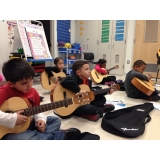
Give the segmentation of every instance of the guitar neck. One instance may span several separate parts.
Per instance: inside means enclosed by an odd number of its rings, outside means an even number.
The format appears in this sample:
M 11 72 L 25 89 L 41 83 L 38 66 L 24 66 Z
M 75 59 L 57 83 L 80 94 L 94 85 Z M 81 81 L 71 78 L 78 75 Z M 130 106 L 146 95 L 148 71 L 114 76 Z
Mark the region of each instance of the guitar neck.
M 25 109 L 24 110 L 23 115 L 25 116 L 29 116 L 33 115 L 47 111 L 51 110 L 65 106 L 67 106 L 73 104 L 73 102 L 72 98 L 68 98 L 70 99 L 67 99 L 55 102 L 45 104 L 38 106 L 32 107 Z
M 110 71 L 116 68 L 114 67 L 111 68 L 107 70 Z
M 111 88 L 105 88 L 107 89 L 102 89 L 94 91 L 93 91 L 95 95 L 107 93 L 109 92 Z

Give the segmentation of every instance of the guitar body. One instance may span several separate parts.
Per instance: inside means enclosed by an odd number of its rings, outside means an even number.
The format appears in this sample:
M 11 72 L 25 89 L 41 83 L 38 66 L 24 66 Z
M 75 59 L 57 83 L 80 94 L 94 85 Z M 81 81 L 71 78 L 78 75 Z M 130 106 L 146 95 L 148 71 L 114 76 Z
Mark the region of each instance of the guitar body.
M 135 77 L 131 80 L 131 83 L 138 89 L 145 94 L 149 96 L 155 91 L 153 84 L 153 82 L 152 84 L 150 80 L 149 82 L 141 80 Z
M 93 82 L 96 84 L 100 83 L 103 79 L 104 78 L 108 76 L 108 74 L 106 74 L 104 75 L 98 72 L 94 69 L 91 71 L 91 75 L 90 76 Z
M 94 68 L 91 72 L 90 76 L 94 84 L 96 84 L 100 83 L 103 79 L 104 78 L 108 76 L 108 74 L 105 74 L 105 75 L 98 72 L 97 72 Z M 120 67 L 117 65 L 113 67 L 108 70 L 109 71 L 114 70 L 112 69 L 117 69 Z M 106 70 L 107 69 L 101 68 L 102 69 Z
M 55 83 L 54 82 L 51 78 L 49 80 L 48 75 L 45 71 L 41 73 L 41 75 L 40 79 L 42 87 L 46 90 L 51 90 Z M 55 77 L 66 77 L 65 73 L 63 72 L 58 72 L 60 73 L 51 72 L 53 73 Z
M 69 98 L 71 98 L 75 96 L 75 93 L 74 93 L 69 90 L 64 88 L 59 84 L 54 90 L 52 94 L 51 93 L 50 98 L 51 102 L 54 102 L 62 100 Z M 63 116 L 67 116 L 74 112 L 79 106 L 78 104 L 70 104 L 72 105 L 68 105 L 68 107 L 62 106 L 64 107 L 58 108 L 57 108 L 54 110 L 58 115 Z M 81 85 L 80 86 L 81 89 L 86 91 L 90 91 L 90 89 L 87 85 L 83 84 Z
M 10 111 L 15 112 L 13 111 L 21 110 L 29 107 L 28 106 L 28 105 L 24 99 L 19 97 L 13 97 L 7 100 L 0 106 L 0 110 L 4 112 Z M 29 127 L 30 123 L 30 117 L 28 117 L 28 119 L 23 125 L 19 125 L 13 128 L 13 129 L 5 127 L 0 125 L 0 140 L 5 134 L 10 133 L 17 133 L 24 132 Z

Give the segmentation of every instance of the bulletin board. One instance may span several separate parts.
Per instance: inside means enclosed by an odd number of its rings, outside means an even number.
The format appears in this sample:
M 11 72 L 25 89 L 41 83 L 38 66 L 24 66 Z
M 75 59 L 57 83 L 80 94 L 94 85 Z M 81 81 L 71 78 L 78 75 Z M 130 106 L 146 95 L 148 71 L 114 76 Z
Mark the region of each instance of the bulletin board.
M 157 42 L 158 40 L 158 31 L 159 25 L 158 27 L 159 23 L 159 20 L 146 20 L 145 27 L 145 28 L 144 42 Z

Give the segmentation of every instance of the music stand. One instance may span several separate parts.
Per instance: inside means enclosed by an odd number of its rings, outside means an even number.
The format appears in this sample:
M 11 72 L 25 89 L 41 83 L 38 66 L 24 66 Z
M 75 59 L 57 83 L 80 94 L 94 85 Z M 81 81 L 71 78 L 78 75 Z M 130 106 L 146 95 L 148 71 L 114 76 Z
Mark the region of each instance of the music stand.
M 157 73 L 155 85 L 157 85 L 157 81 L 159 73 L 160 67 L 160 49 L 158 49 L 158 51 L 156 55 L 157 55 Z

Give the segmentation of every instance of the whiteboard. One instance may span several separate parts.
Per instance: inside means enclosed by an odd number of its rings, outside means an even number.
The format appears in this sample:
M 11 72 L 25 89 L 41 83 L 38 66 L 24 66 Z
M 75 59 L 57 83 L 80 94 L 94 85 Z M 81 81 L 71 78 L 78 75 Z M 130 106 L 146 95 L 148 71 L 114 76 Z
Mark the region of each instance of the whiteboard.
M 17 48 L 23 48 L 21 40 L 18 29 L 17 25 L 15 28 L 14 35 L 14 41 L 13 48 L 13 52 L 17 52 L 18 51 Z M 31 55 L 31 57 L 32 57 L 32 56 Z

